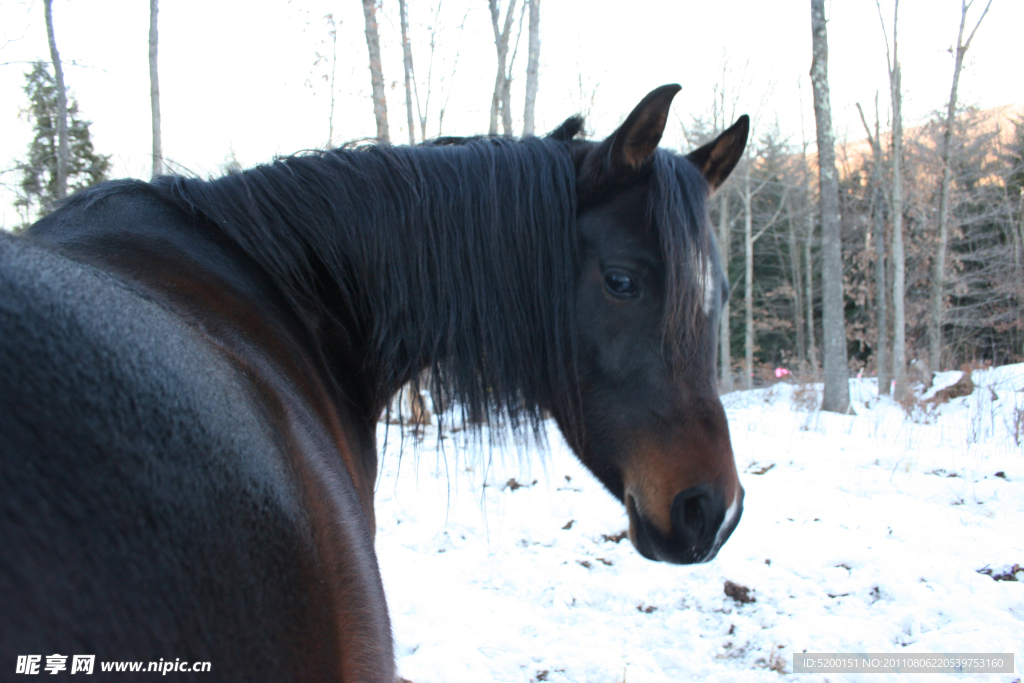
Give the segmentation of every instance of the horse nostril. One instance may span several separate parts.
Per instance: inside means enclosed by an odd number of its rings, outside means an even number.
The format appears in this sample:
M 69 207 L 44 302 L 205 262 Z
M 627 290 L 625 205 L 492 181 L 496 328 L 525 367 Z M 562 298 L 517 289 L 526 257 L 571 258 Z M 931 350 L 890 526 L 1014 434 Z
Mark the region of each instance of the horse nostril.
M 706 538 L 714 527 L 714 496 L 705 485 L 690 487 L 678 494 L 673 501 L 671 512 L 671 518 L 673 525 L 673 534 L 678 542 L 691 546 L 696 545 Z

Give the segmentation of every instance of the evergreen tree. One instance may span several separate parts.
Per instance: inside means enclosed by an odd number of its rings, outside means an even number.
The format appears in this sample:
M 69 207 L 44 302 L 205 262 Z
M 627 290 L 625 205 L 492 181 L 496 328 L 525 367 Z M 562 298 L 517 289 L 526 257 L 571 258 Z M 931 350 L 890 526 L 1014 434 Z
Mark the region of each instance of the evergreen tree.
M 24 112 L 30 119 L 35 134 L 29 146 L 27 159 L 18 165 L 21 176 L 15 206 L 24 216 L 23 228 L 50 211 L 56 198 L 57 170 L 57 87 L 49 65 L 42 61 L 36 61 L 27 75 L 24 90 L 31 104 Z M 68 171 L 68 189 L 72 192 L 89 186 L 106 179 L 110 168 L 110 156 L 95 153 L 89 130 L 90 122 L 79 117 L 77 102 L 70 98 L 68 104 L 70 161 Z

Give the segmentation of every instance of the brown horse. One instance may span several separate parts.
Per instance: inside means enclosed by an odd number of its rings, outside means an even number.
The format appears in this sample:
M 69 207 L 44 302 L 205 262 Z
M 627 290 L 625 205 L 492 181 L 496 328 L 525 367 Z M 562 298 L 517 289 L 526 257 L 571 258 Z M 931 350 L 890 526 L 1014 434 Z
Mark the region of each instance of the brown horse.
M 728 290 L 708 223 L 707 196 L 734 168 L 747 140 L 747 118 L 686 157 L 657 148 L 678 85 L 653 90 L 603 143 L 578 140 L 583 121 L 572 118 L 546 138 L 448 138 L 417 147 L 366 146 L 291 157 L 212 181 L 175 177 L 105 183 L 75 195 L 20 237 L 0 237 L 0 667 L 14 666 L 17 655 L 92 654 L 99 660 L 210 662 L 215 680 L 394 681 L 390 624 L 374 551 L 375 425 L 396 390 L 428 369 L 433 393 L 529 438 L 544 410 L 553 414 L 572 449 L 629 511 L 631 541 L 646 558 L 679 563 L 705 562 L 713 557 L 739 521 L 743 495 L 733 461 L 726 418 L 715 388 L 715 330 Z

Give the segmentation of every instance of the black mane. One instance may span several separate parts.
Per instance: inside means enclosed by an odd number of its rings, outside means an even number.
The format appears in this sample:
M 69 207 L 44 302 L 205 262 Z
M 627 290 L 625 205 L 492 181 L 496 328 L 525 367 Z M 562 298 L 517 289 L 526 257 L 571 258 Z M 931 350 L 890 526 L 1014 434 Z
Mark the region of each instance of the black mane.
M 501 138 L 446 139 L 414 147 L 371 145 L 296 155 L 211 181 L 181 177 L 160 177 L 153 182 L 166 197 L 220 229 L 267 271 L 312 332 L 320 328 L 323 320 L 343 315 L 357 319 L 366 342 L 367 362 L 376 374 L 378 396 L 386 397 L 425 367 L 431 368 L 431 390 L 446 403 L 456 401 L 473 416 L 507 418 L 513 426 L 538 423 L 542 409 L 559 406 L 563 415 L 576 415 L 578 399 L 575 381 L 574 292 L 579 267 L 575 151 L 587 143 L 568 140 L 583 124 L 576 117 L 567 122 L 565 136 L 516 140 Z M 650 220 L 660 234 L 670 280 L 665 319 L 666 347 L 676 353 L 691 336 L 703 297 L 702 280 L 690 265 L 714 258 L 707 223 L 706 184 L 698 170 L 683 157 L 659 150 L 647 170 L 655 176 L 649 199 Z

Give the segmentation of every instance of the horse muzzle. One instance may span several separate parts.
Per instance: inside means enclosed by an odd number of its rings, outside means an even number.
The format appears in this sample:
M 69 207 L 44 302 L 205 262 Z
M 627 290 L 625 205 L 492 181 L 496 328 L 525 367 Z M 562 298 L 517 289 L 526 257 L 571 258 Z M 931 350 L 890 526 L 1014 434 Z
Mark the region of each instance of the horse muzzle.
M 667 534 L 644 515 L 637 505 L 635 497 L 628 492 L 626 496 L 626 506 L 630 521 L 629 536 L 637 551 L 647 559 L 678 564 L 704 563 L 712 560 L 735 528 L 742 514 L 744 492 L 741 486 L 737 486 L 731 501 L 727 501 L 719 491 L 707 484 L 701 484 L 682 491 L 673 498 L 670 515 L 671 531 Z

